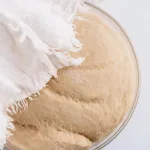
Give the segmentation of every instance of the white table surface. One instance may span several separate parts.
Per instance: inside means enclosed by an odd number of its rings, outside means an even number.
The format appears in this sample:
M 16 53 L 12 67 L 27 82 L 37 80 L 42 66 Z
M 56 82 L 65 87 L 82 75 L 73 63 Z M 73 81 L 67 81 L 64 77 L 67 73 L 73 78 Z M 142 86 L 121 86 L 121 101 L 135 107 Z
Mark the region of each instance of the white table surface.
M 128 36 L 129 36 L 134 47 L 139 60 L 141 76 L 141 91 L 138 105 L 134 114 L 127 126 L 125 128 L 119 135 L 116 139 L 112 141 L 109 145 L 104 148 L 104 150 L 150 150 L 150 0 L 104 0 L 101 2 L 99 2 L 99 6 L 118 20 L 127 32 Z
M 138 57 L 140 65 L 141 71 L 141 79 L 142 77 L 141 86 L 141 92 L 138 105 L 134 114 L 132 118 L 128 124 L 125 128 L 119 135 L 119 136 L 103 149 L 106 150 L 150 150 L 150 78 L 150 24 L 150 0 L 105 0 L 101 2 L 99 2 L 99 6 L 104 9 L 104 10 L 110 14 L 120 22 L 126 31 L 132 42 Z

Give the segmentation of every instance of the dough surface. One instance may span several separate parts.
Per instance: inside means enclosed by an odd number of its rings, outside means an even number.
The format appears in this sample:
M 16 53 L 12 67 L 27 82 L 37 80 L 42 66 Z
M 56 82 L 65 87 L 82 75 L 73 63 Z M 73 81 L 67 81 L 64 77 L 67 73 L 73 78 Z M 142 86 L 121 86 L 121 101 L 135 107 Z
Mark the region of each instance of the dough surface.
M 86 57 L 85 61 L 79 67 L 70 67 L 59 70 L 57 79 L 51 79 L 46 88 L 41 91 L 39 96 L 35 97 L 33 101 L 29 101 L 29 105 L 27 109 L 21 111 L 21 113 L 14 116 L 16 131 L 13 136 L 8 139 L 15 146 L 23 150 L 86 150 L 91 146 L 93 142 L 101 141 L 103 139 L 117 127 L 131 107 L 135 93 L 136 85 L 135 75 L 136 73 L 132 56 L 126 42 L 122 37 L 120 33 L 115 31 L 102 19 L 95 14 L 83 14 L 84 19 L 75 21 L 75 22 L 79 35 L 77 35 L 83 45 L 83 49 L 77 54 L 70 54 L 76 57 Z

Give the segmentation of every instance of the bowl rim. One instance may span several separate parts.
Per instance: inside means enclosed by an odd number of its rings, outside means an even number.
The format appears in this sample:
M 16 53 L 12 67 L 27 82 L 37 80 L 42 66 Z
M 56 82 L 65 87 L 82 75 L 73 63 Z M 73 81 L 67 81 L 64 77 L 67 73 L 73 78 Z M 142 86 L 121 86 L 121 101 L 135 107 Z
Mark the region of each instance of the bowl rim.
M 140 92 L 141 82 L 140 71 L 139 62 L 133 45 L 132 44 L 130 39 L 127 34 L 125 30 L 115 18 L 107 12 L 95 4 L 91 2 L 86 2 L 84 3 L 90 6 L 99 11 L 100 11 L 109 18 L 120 28 L 122 33 L 123 33 L 130 45 L 133 53 L 136 65 L 137 77 L 137 83 L 136 92 L 133 104 L 132 105 L 131 110 L 127 114 L 120 124 L 119 127 L 116 128 L 115 131 L 108 135 L 105 139 L 100 142 L 96 144 L 91 148 L 88 150 L 99 150 L 103 148 L 112 142 L 123 130 L 127 125 L 129 121 L 130 121 L 133 114 L 134 113 L 138 103 Z M 19 150 L 21 149 L 17 148 L 12 144 L 8 141 L 7 142 L 4 148 L 11 148 L 11 150 Z

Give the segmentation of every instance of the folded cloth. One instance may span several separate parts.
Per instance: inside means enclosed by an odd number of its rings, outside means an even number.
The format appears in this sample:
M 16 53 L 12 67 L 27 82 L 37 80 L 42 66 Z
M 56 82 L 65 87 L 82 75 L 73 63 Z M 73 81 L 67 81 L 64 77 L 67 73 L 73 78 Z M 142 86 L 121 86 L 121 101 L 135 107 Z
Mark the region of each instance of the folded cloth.
M 17 0 L 0 0 L 0 58 L 0 148 L 1 150 L 6 142 L 6 137 L 11 135 L 8 129 L 14 129 L 10 119 L 6 113 L 10 113 L 15 112 L 14 108 L 19 107 L 19 101 L 23 101 L 27 98 L 32 99 L 31 97 L 34 93 L 38 93 L 53 76 L 57 78 L 57 70 L 67 66 L 78 65 L 83 62 L 84 58 L 72 58 L 69 54 L 70 51 L 79 51 L 82 46 L 80 42 L 75 38 L 75 28 L 72 22 L 78 9 L 82 8 L 83 0 L 27 0 L 23 1 Z

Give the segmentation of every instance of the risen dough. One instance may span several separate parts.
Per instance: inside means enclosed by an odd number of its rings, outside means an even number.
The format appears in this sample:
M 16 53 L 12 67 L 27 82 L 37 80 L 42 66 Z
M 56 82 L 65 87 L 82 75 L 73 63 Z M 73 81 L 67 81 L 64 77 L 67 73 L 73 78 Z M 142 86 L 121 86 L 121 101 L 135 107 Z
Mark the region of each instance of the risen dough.
M 124 117 L 130 108 L 135 92 L 136 87 L 135 78 L 135 70 L 132 56 L 126 42 L 122 37 L 121 34 L 115 31 L 100 18 L 94 14 L 84 14 L 84 19 L 75 21 L 79 35 L 78 37 L 85 47 L 77 54 L 73 54 L 71 55 L 86 57 L 85 63 L 77 67 L 70 67 L 59 70 L 57 79 L 51 79 L 46 88 L 41 91 L 41 95 L 36 97 L 34 101 L 29 101 L 29 107 L 24 111 L 14 116 L 16 131 L 14 135 L 8 140 L 14 145 L 18 147 L 22 150 L 87 150 L 92 144 L 92 143 L 103 139 L 117 127 Z

